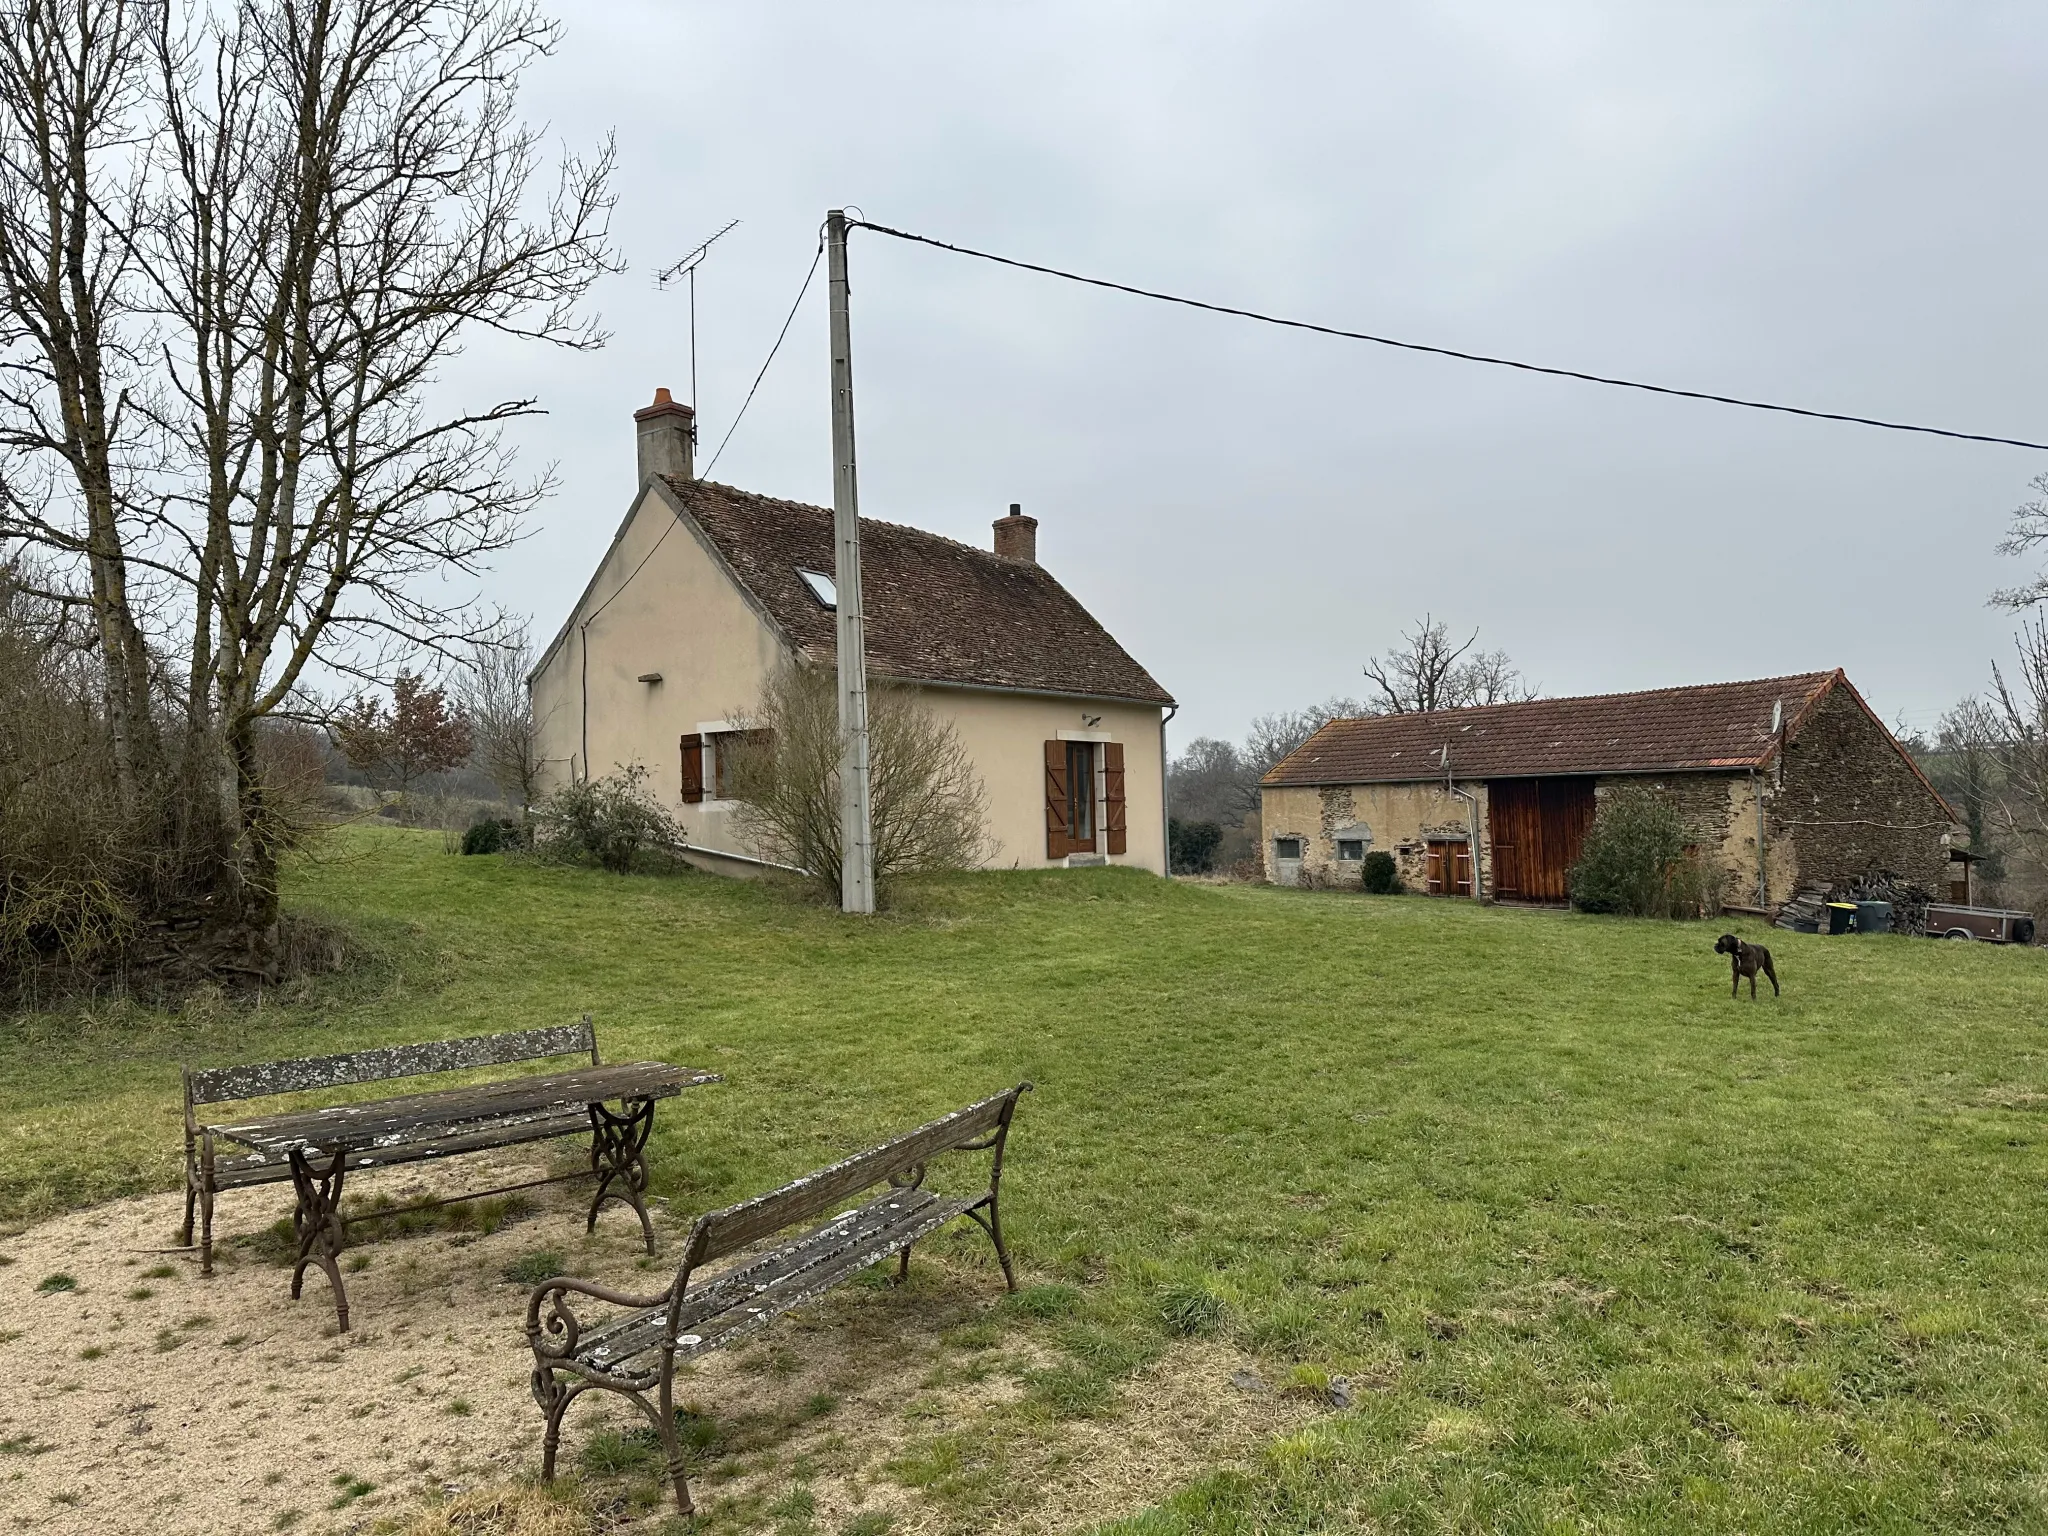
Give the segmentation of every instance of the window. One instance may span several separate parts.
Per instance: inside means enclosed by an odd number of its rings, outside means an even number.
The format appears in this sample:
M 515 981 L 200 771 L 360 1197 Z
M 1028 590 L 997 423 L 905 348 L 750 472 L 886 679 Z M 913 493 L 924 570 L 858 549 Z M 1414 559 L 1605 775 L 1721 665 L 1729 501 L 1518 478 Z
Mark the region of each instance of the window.
M 1296 837 L 1275 838 L 1274 847 L 1276 860 L 1299 861 L 1302 856 L 1303 839 Z
M 1095 835 L 1095 751 L 1093 742 L 1067 742 L 1066 746 L 1067 766 L 1066 784 L 1068 801 L 1067 820 L 1069 842 L 1078 849 L 1092 851 Z
M 1336 841 L 1336 856 L 1339 861 L 1362 861 L 1365 850 L 1364 839 L 1350 838 L 1341 838 Z
M 767 730 L 714 732 L 683 737 L 682 798 L 685 803 L 700 803 L 706 799 L 720 800 L 732 797 L 734 772 L 741 752 L 753 745 L 770 746 L 774 734 Z
M 833 577 L 823 573 L 799 567 L 797 573 L 821 605 L 829 609 L 836 609 L 836 583 Z

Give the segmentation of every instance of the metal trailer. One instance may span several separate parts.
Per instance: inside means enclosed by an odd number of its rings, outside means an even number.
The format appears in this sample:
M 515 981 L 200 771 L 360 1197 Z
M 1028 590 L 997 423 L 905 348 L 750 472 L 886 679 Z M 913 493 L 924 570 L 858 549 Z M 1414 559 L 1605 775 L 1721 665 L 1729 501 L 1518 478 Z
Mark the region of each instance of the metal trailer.
M 1929 938 L 1977 939 L 1989 942 L 2029 945 L 2035 942 L 2036 923 L 2033 914 L 2023 911 L 1944 904 L 1932 904 L 1927 908 L 1925 932 Z

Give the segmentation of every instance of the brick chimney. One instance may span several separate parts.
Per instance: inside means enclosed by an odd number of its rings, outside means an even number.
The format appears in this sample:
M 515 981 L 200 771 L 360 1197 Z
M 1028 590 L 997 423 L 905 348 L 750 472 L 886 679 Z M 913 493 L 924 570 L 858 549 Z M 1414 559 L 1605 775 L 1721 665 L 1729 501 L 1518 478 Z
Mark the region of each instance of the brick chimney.
M 653 476 L 659 474 L 688 480 L 694 478 L 693 453 L 696 429 L 693 408 L 673 401 L 669 388 L 656 389 L 653 403 L 635 412 L 639 482 L 642 486 Z
M 1008 515 L 994 521 L 994 552 L 1002 557 L 1036 564 L 1036 540 L 1037 520 L 1021 513 L 1021 504 L 1012 503 Z

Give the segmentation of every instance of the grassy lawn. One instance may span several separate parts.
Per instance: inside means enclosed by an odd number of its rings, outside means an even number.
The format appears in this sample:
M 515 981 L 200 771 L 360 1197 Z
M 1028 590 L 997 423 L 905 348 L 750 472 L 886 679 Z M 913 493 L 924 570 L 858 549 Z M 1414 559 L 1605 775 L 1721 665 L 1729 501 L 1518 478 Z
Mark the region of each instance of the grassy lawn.
M 920 890 L 909 911 L 861 926 L 739 882 L 629 878 L 444 854 L 438 837 L 365 829 L 292 880 L 292 903 L 348 919 L 377 953 L 354 975 L 167 1019 L 124 1005 L 0 1024 L 0 1220 L 177 1182 L 177 1061 L 249 1059 L 596 1017 L 608 1057 L 659 1055 L 728 1074 L 664 1111 L 653 1148 L 655 1189 L 690 1210 L 736 1198 L 1001 1086 L 1029 1077 L 1005 1185 L 1005 1224 L 1027 1269 L 1082 1291 L 1083 1325 L 1067 1334 L 1082 1385 L 1167 1348 L 1174 1330 L 1214 1329 L 1262 1355 L 1276 1376 L 1299 1364 L 1358 1382 L 1358 1405 L 1272 1447 L 1249 1473 L 1218 1472 L 1116 1529 L 1118 1535 L 1347 1529 L 1771 1530 L 2048 1528 L 2048 1065 L 2041 1042 L 2048 956 L 1978 945 L 1769 935 L 1787 995 L 1732 1003 L 1712 929 L 1429 902 L 1169 884 L 1115 870 L 967 877 Z M 1001 1444 L 958 1435 L 929 1444 L 903 1474 L 966 1513 L 1000 1490 Z

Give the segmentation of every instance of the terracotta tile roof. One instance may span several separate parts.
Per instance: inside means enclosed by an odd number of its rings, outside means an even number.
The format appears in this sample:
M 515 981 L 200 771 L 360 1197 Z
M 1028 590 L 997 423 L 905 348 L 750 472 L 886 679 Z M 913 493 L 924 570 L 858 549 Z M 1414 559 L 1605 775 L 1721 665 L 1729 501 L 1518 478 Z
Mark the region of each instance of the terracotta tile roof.
M 1331 721 L 1280 763 L 1262 781 L 1269 786 L 1402 782 L 1441 777 L 1440 749 L 1448 742 L 1455 774 L 1463 779 L 1739 769 L 1761 766 L 1777 744 L 1770 730 L 1775 702 L 1782 700 L 1788 730 L 1795 735 L 1802 718 L 1829 688 L 1847 681 L 1839 670 L 1740 682 Z
M 869 668 L 881 675 L 915 681 L 1022 690 L 1170 705 L 1174 700 L 1046 570 L 1034 563 L 1011 559 L 924 531 L 863 517 L 862 564 Z M 832 513 L 826 509 L 752 494 L 716 483 L 665 477 L 669 491 L 772 619 L 809 658 L 829 665 L 836 653 L 834 617 L 802 581 L 799 568 L 830 575 L 834 568 Z

